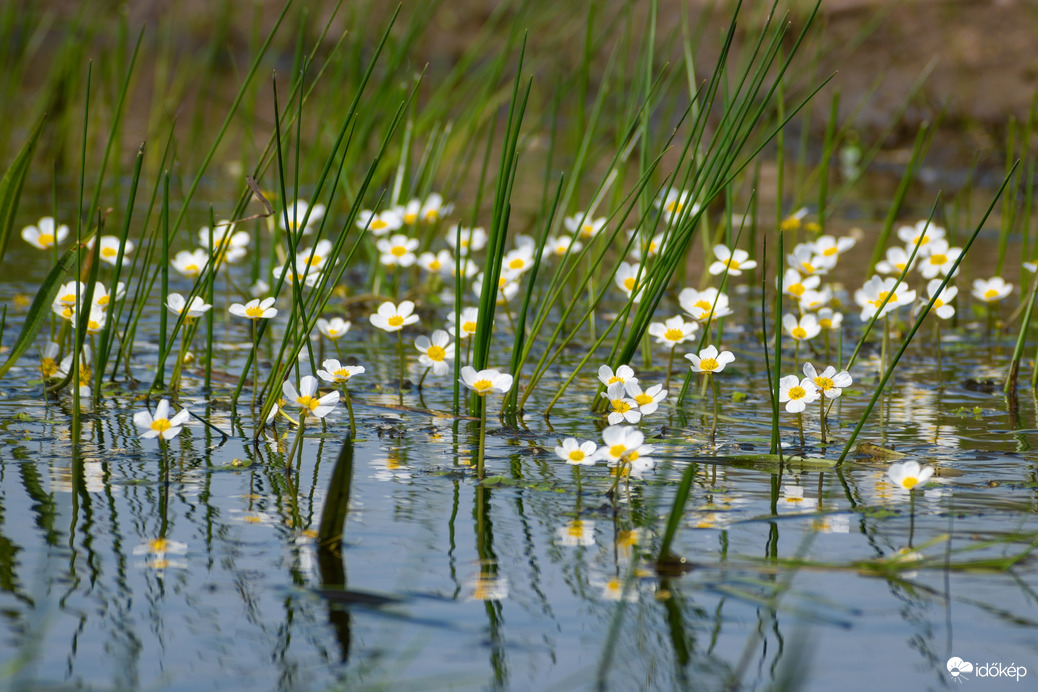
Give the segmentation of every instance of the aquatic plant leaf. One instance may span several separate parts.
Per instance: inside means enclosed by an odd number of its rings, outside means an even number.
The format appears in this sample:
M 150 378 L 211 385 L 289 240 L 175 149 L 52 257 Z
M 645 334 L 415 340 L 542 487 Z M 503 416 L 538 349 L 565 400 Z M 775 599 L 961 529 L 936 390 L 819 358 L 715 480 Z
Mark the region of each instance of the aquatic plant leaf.
M 14 221 L 23 186 L 37 142 L 42 130 L 44 119 L 42 116 L 29 137 L 0 181 L 0 262 L 2 262 L 5 254 L 8 241 L 14 225 Z
M 4 376 L 13 365 L 33 343 L 40 329 L 51 312 L 51 305 L 56 297 L 66 273 L 73 269 L 78 247 L 73 247 L 66 251 L 48 274 L 32 303 L 18 338 L 11 351 L 9 358 L 0 368 L 0 377 Z
M 318 543 L 321 549 L 338 552 L 344 534 L 353 474 L 353 441 L 347 433 L 330 479 L 324 507 L 321 516 L 318 533 Z

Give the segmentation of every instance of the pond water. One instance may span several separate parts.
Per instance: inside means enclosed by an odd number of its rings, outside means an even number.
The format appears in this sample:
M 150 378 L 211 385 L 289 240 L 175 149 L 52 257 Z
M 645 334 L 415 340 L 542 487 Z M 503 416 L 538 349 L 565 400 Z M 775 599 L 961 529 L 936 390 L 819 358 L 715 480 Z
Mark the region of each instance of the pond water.
M 955 682 L 946 664 L 954 656 L 974 664 L 973 688 L 1027 689 L 1038 672 L 1038 569 L 1030 553 L 1038 544 L 1038 404 L 1029 388 L 1007 403 L 999 385 L 1012 352 L 1012 336 L 985 334 L 983 319 L 962 308 L 959 326 L 945 329 L 939 371 L 929 330 L 919 333 L 859 439 L 935 467 L 933 481 L 911 495 L 888 480 L 889 453 L 856 454 L 840 468 L 767 460 L 772 411 L 758 330 L 759 298 L 754 289 L 730 292 L 737 315 L 725 326 L 725 344 L 737 357 L 718 377 L 720 417 L 715 444 L 709 444 L 712 404 L 695 382 L 687 404 L 668 402 L 639 425 L 656 449 L 657 467 L 618 485 L 603 463 L 575 471 L 553 453 L 565 437 L 600 440 L 603 418 L 590 412 L 599 360 L 593 359 L 547 418 L 540 414 L 575 362 L 551 371 L 515 427 L 496 419 L 500 398 L 490 396 L 485 481 L 475 478 L 478 420 L 451 417 L 451 378 L 432 378 L 398 396 L 395 339 L 372 330 L 360 305 L 341 350 L 368 368 L 350 387 L 357 418 L 357 438 L 344 455 L 349 420 L 341 404 L 322 424 L 309 424 L 298 468 L 284 462 L 296 433 L 283 422 L 254 443 L 248 403 L 233 417 L 229 384 L 204 393 L 199 370 L 188 368 L 176 406 L 188 408 L 213 427 L 192 420 L 164 451 L 132 423 L 146 389 L 119 383 L 84 413 L 81 445 L 73 454 L 70 392 L 45 397 L 32 352 L 0 382 L 0 644 L 10 688 L 217 689 L 809 689 L 937 689 Z M 853 369 L 855 383 L 831 410 L 832 445 L 822 449 L 812 408 L 803 416 L 807 447 L 800 449 L 795 416 L 782 414 L 782 440 L 792 453 L 835 459 L 878 382 L 877 350 L 871 342 Z M 335 470 L 348 459 L 353 467 L 342 552 L 319 549 L 316 534 L 329 493 L 341 490 Z M 250 339 L 246 324 L 219 311 L 214 368 L 237 380 Z M 653 563 L 679 480 L 690 466 L 695 477 L 672 552 L 685 562 L 661 573 Z M 134 343 L 136 376 L 147 382 L 155 365 L 158 302 Z M 644 384 L 663 381 L 667 352 L 654 349 L 651 363 L 632 363 Z M 0 301 L 14 307 L 38 285 L 27 279 L 0 282 Z M 28 276 L 42 275 L 45 265 L 23 248 L 11 251 Z M 842 362 L 861 330 L 853 310 L 848 309 Z M 1027 677 L 987 679 L 977 673 L 990 662 Z M 446 309 L 422 306 L 422 325 L 442 325 Z M 4 342 L 9 344 L 26 310 L 11 307 Z M 503 332 L 492 361 L 505 364 L 512 336 Z M 676 364 L 673 394 L 688 369 Z M 793 373 L 790 347 L 782 374 Z

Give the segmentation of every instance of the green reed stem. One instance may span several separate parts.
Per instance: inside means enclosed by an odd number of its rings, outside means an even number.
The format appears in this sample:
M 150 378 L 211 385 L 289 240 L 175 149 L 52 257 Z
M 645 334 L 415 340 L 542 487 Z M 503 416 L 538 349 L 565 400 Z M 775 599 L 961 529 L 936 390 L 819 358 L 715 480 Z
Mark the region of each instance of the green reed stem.
M 1015 397 L 1019 366 L 1031 320 L 1036 297 L 1038 293 L 1038 273 L 1033 280 L 1026 308 L 1014 350 L 1008 374 L 1004 386 L 1003 392 L 1006 397 Z M 1036 361 L 1035 371 L 1038 372 L 1038 361 Z

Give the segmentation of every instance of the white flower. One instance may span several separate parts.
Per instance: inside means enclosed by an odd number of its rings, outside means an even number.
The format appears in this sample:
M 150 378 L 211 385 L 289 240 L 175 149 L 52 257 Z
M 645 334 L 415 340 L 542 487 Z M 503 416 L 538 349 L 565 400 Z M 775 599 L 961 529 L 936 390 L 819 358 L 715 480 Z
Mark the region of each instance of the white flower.
M 457 252 L 458 241 L 460 236 L 461 255 L 466 256 L 470 255 L 472 251 L 478 251 L 485 247 L 487 240 L 487 235 L 483 228 L 467 228 L 456 225 L 447 229 L 445 237 L 446 241 L 453 251 Z
M 420 219 L 426 223 L 433 223 L 439 220 L 453 211 L 454 205 L 451 203 L 444 203 L 442 196 L 437 193 L 431 193 L 421 205 L 420 214 Z
M 327 359 L 322 364 L 322 369 L 317 371 L 317 375 L 323 380 L 330 383 L 341 384 L 350 380 L 353 376 L 361 374 L 365 372 L 364 366 L 344 366 L 336 359 Z
M 972 295 L 981 301 L 990 303 L 999 301 L 1008 296 L 1012 291 L 1013 285 L 1005 282 L 1001 277 L 996 276 L 988 280 L 976 279 L 973 283 Z
M 708 373 L 721 372 L 728 363 L 734 362 L 735 358 L 733 354 L 729 351 L 724 351 L 718 352 L 717 348 L 711 345 L 700 351 L 698 355 L 693 353 L 687 354 L 684 356 L 692 363 L 691 368 L 693 372 L 703 372 Z
M 564 226 L 572 233 L 577 233 L 578 237 L 586 241 L 592 239 L 597 236 L 605 224 L 606 218 L 593 219 L 589 213 L 586 214 L 578 214 L 564 218 Z
M 318 242 L 314 248 L 307 248 L 297 253 L 297 266 L 307 266 L 313 270 L 318 271 L 324 269 L 330 254 L 333 249 L 333 245 L 331 241 L 325 239 Z
M 755 268 L 758 264 L 749 258 L 749 254 L 745 250 L 739 249 L 732 250 L 722 244 L 718 244 L 712 249 L 717 260 L 710 265 L 708 270 L 711 275 L 719 275 L 724 273 L 726 269 L 729 276 L 739 276 L 745 270 Z
M 235 224 L 225 220 L 218 222 L 211 232 L 208 227 L 203 227 L 198 234 L 200 242 L 208 258 L 210 246 L 210 232 L 212 236 L 213 255 L 218 258 L 222 253 L 224 262 L 229 264 L 238 262 L 245 257 L 251 238 L 250 233 L 243 231 L 235 232 Z
M 388 301 L 381 304 L 376 313 L 370 316 L 371 323 L 378 328 L 388 332 L 397 331 L 408 325 L 419 322 L 419 315 L 412 314 L 415 306 L 412 301 L 405 300 L 398 305 Z
M 249 290 L 250 295 L 254 298 L 260 298 L 266 295 L 270 292 L 270 286 L 264 279 L 257 279 L 255 283 L 253 283 Z
M 912 303 L 916 297 L 916 292 L 909 289 L 904 283 L 898 284 L 896 279 L 892 277 L 884 279 L 878 276 L 873 276 L 862 288 L 855 292 L 855 301 L 862 307 L 861 318 L 863 322 L 871 319 L 885 302 L 887 302 L 879 316 L 883 317 L 899 307 Z
M 947 276 L 951 268 L 962 252 L 962 248 L 951 248 L 945 239 L 937 239 L 930 242 L 927 247 L 927 252 L 925 257 L 918 266 L 923 277 L 929 279 L 939 276 Z
M 22 229 L 21 234 L 22 238 L 38 249 L 49 249 L 64 241 L 69 234 L 69 227 L 63 224 L 55 228 L 56 221 L 51 217 L 43 217 L 38 221 L 36 226 L 27 226 Z
M 784 272 L 782 286 L 783 292 L 799 300 L 807 291 L 817 289 L 821 280 L 819 276 L 813 275 L 802 276 L 796 269 L 789 268 Z
M 115 236 L 102 236 L 99 240 L 100 244 L 99 255 L 101 260 L 113 265 L 115 264 L 118 258 L 120 243 L 120 239 Z M 130 254 L 133 250 L 135 246 L 131 241 L 127 240 L 124 247 L 124 255 Z M 87 245 L 93 250 L 93 239 Z
M 664 242 L 667 237 L 666 230 L 654 235 L 646 241 L 638 238 L 631 248 L 631 256 L 633 260 L 640 262 L 645 258 L 653 258 L 663 251 L 664 247 Z M 636 232 L 632 230 L 627 232 L 628 236 L 632 235 Z
M 245 304 L 234 303 L 229 308 L 230 313 L 234 315 L 254 320 L 271 318 L 277 315 L 278 310 L 272 307 L 275 301 L 275 297 L 269 297 L 262 300 L 256 299 L 252 300 Z
M 502 259 L 501 274 L 509 276 L 510 278 L 515 279 L 519 276 L 533 267 L 534 259 L 536 248 L 532 243 L 525 243 L 507 253 Z
M 333 340 L 337 340 L 346 334 L 351 326 L 351 322 L 347 321 L 340 317 L 335 317 L 330 320 L 319 318 L 316 323 L 319 332 L 326 337 Z
M 934 299 L 933 306 L 933 310 L 939 319 L 947 319 L 951 317 L 955 314 L 955 307 L 949 303 L 957 296 L 957 287 L 950 285 L 946 286 L 943 291 L 939 291 L 941 285 L 943 280 L 939 278 L 933 278 L 927 285 L 927 294 L 930 299 Z M 924 299 L 923 306 L 929 304 L 929 300 Z
M 812 243 L 803 243 L 796 246 L 791 254 L 787 255 L 787 261 L 790 266 L 805 276 L 825 274 L 836 265 L 836 256 L 828 256 L 816 254 Z
M 673 347 L 684 342 L 693 336 L 698 328 L 698 322 L 686 322 L 680 315 L 668 319 L 661 323 L 650 323 L 647 334 L 656 338 L 658 344 Z
M 111 302 L 121 300 L 125 295 L 125 284 L 119 281 L 113 293 L 109 293 L 102 283 L 95 281 L 93 296 L 93 305 L 103 310 L 107 310 Z
M 699 322 L 703 323 L 732 314 L 726 294 L 720 292 L 714 288 L 708 288 L 702 291 L 698 291 L 692 288 L 684 288 L 679 295 L 679 303 L 681 308 Z
M 612 425 L 603 430 L 602 434 L 604 445 L 598 449 L 598 457 L 605 460 L 611 465 L 616 465 L 620 463 L 635 463 L 641 461 L 643 465 L 651 466 L 652 462 L 647 457 L 653 450 L 652 446 L 644 444 L 644 435 L 636 427 L 624 425 Z
M 816 317 L 812 314 L 807 314 L 798 319 L 794 315 L 786 313 L 783 317 L 782 322 L 784 330 L 796 341 L 809 340 L 820 334 L 821 328 Z
M 845 252 L 855 245 L 855 239 L 850 237 L 837 238 L 827 235 L 822 235 L 815 240 L 814 245 L 814 253 L 820 255 L 827 257 L 838 256 Z
M 886 259 L 877 263 L 875 271 L 881 274 L 888 274 L 899 276 L 904 272 L 907 267 L 914 266 L 919 257 L 918 252 L 914 258 L 911 255 L 911 251 L 898 246 L 894 246 L 887 249 L 885 256 Z
M 461 329 L 459 333 L 455 324 L 455 312 L 451 311 L 448 315 L 448 320 L 450 323 L 449 332 L 457 338 L 462 339 L 475 334 L 477 328 L 479 317 L 479 313 L 477 308 L 470 307 L 461 309 L 460 320 Z
M 842 390 L 852 384 L 852 378 L 847 370 L 837 373 L 833 366 L 828 366 L 819 374 L 811 363 L 805 362 L 803 369 L 804 375 L 812 381 L 817 388 L 827 398 L 834 399 L 842 395 Z
M 690 192 L 686 191 L 679 191 L 673 188 L 668 188 L 664 193 L 662 190 L 660 196 L 654 201 L 654 205 L 661 210 L 664 219 L 668 224 L 673 222 L 676 219 L 682 217 L 685 207 L 692 202 L 692 208 L 689 212 L 685 212 L 686 218 L 690 218 L 696 214 L 700 208 L 699 204 L 693 203 Z
M 455 355 L 455 350 L 450 343 L 450 338 L 447 332 L 443 330 L 435 330 L 430 338 L 424 335 L 417 337 L 415 341 L 415 347 L 420 352 L 419 363 L 423 366 L 432 369 L 434 375 L 443 375 L 449 373 L 450 367 L 448 361 L 453 359 Z
M 365 210 L 361 211 L 356 220 L 356 224 L 359 228 L 368 230 L 377 237 L 398 229 L 403 225 L 403 221 L 398 210 L 394 209 L 384 211 L 380 214 L 370 210 Z
M 435 254 L 431 252 L 425 252 L 418 256 L 417 263 L 422 269 L 431 273 L 440 274 L 449 277 L 456 266 L 454 259 L 448 250 L 442 250 Z
M 597 445 L 592 441 L 579 442 L 576 438 L 566 438 L 561 445 L 556 447 L 555 451 L 558 456 L 569 464 L 578 465 L 593 465 L 595 462 L 595 454 L 597 450 Z
M 842 321 L 843 317 L 842 313 L 836 312 L 830 308 L 821 308 L 817 314 L 818 321 L 819 325 L 822 329 L 837 330 L 842 326 Z
M 902 226 L 897 230 L 898 237 L 906 244 L 909 254 L 916 245 L 920 245 L 920 252 L 925 251 L 927 244 L 935 240 L 944 238 L 946 232 L 944 228 L 930 224 L 927 220 L 921 220 L 913 226 Z
M 513 383 L 513 375 L 502 373 L 495 369 L 486 369 L 477 371 L 471 366 L 466 366 L 461 369 L 461 382 L 464 386 L 482 396 L 493 391 L 504 393 L 509 391 Z
M 183 409 L 174 416 L 170 417 L 171 408 L 168 400 L 162 398 L 156 406 L 154 414 L 144 411 L 134 414 L 133 419 L 136 426 L 144 430 L 141 436 L 144 440 L 161 436 L 165 440 L 171 439 L 179 434 L 186 423 L 190 415 L 187 409 Z
M 339 399 L 339 391 L 333 391 L 319 398 L 315 396 L 318 388 L 318 379 L 310 375 L 306 375 L 301 378 L 298 392 L 293 384 L 286 380 L 283 384 L 282 392 L 288 403 L 297 405 L 305 415 L 309 414 L 319 418 L 323 418 L 334 409 Z
M 497 304 L 502 305 L 510 301 L 518 294 L 519 288 L 519 284 L 515 281 L 515 277 L 507 274 L 501 274 L 498 279 Z M 482 273 L 473 281 L 473 292 L 478 297 L 482 296 L 483 277 Z
M 624 385 L 628 396 L 632 398 L 637 405 L 640 413 L 644 416 L 650 415 L 657 410 L 659 403 L 666 398 L 668 391 L 663 389 L 663 384 L 658 384 L 654 385 L 643 391 L 640 385 L 636 382 L 629 382 Z
M 197 249 L 193 251 L 179 251 L 170 262 L 172 267 L 181 274 L 189 278 L 195 278 L 204 270 L 208 263 L 209 257 L 207 250 L 203 249 Z
M 415 263 L 416 259 L 414 252 L 418 247 L 419 243 L 418 239 L 412 239 L 402 234 L 395 234 L 391 238 L 378 240 L 376 245 L 380 253 L 380 263 L 390 267 L 397 266 L 408 267 Z
M 212 308 L 212 305 L 205 303 L 200 297 L 196 296 L 192 299 L 190 306 L 187 306 L 186 300 L 183 295 L 176 293 L 170 293 L 167 298 L 166 303 L 167 308 L 173 313 L 178 315 L 183 313 L 187 307 L 187 318 L 191 319 L 199 317 Z
M 918 485 L 925 485 L 935 471 L 932 467 L 922 467 L 917 461 L 912 460 L 905 462 L 892 464 L 888 470 L 887 474 L 892 483 L 899 487 L 910 491 Z
M 580 251 L 583 246 L 581 242 L 573 240 L 571 236 L 564 235 L 556 237 L 551 237 L 546 242 L 543 255 L 546 258 L 550 256 L 563 257 L 568 253 L 574 254 Z
M 799 302 L 799 307 L 802 312 L 813 311 L 821 308 L 830 302 L 832 298 L 832 292 L 827 286 L 821 290 L 806 290 L 801 296 Z
M 299 230 L 299 226 L 305 222 L 305 227 L 302 234 L 307 236 L 312 232 L 312 228 L 323 216 L 326 209 L 324 205 L 320 204 L 309 205 L 308 200 L 298 200 L 287 211 L 287 226 L 285 213 L 278 213 L 279 226 L 284 230 L 295 232 Z
M 644 284 L 646 283 L 646 269 L 638 265 L 632 265 L 626 262 L 621 262 L 614 276 L 614 282 L 629 298 L 634 294 L 633 302 L 639 302 L 643 293 Z
M 607 365 L 600 366 L 598 373 L 599 380 L 608 387 L 617 381 L 623 384 L 630 382 L 637 383 L 638 379 L 634 376 L 634 370 L 628 365 L 624 364 L 619 366 L 615 371 Z
M 786 411 L 792 413 L 800 413 L 804 411 L 807 404 L 817 401 L 820 396 L 816 384 L 810 379 L 806 378 L 802 380 L 795 375 L 790 375 L 779 379 L 779 403 L 785 403 Z
M 615 425 L 623 422 L 636 423 L 640 421 L 642 414 L 636 402 L 632 399 L 626 396 L 626 385 L 621 382 L 615 382 L 607 387 L 606 391 L 601 394 L 608 399 L 612 409 L 607 418 L 609 425 Z

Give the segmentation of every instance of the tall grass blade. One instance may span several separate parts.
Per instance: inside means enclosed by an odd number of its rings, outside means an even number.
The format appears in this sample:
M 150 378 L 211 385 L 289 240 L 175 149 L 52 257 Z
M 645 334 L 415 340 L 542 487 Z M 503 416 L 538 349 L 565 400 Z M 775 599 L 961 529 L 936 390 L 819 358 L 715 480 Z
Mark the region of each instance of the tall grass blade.
M 13 227 L 22 191 L 32 157 L 43 126 L 44 118 L 41 117 L 33 129 L 25 143 L 0 181 L 0 263 L 2 263 Z

